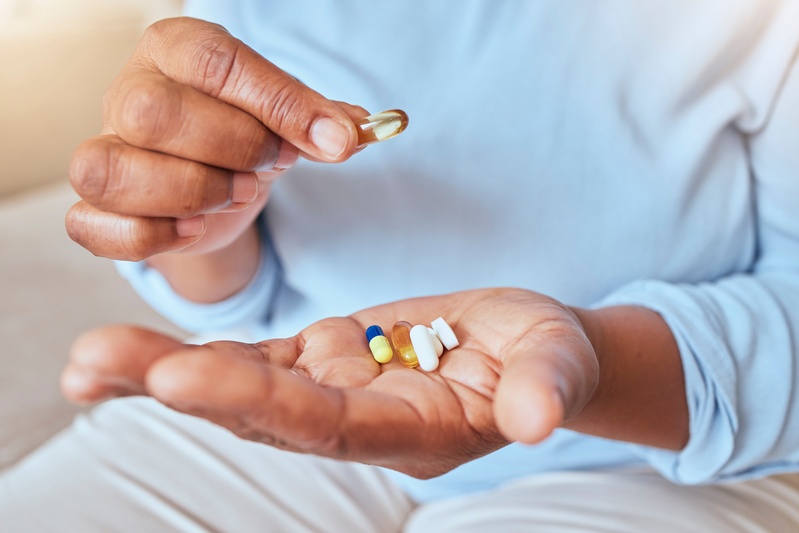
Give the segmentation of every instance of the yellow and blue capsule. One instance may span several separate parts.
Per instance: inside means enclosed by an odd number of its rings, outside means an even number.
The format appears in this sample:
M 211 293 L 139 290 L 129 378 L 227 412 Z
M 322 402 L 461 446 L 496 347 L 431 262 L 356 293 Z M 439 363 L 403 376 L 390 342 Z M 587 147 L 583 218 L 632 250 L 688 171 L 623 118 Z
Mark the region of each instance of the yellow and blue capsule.
M 393 358 L 393 350 L 388 340 L 379 326 L 373 325 L 366 330 L 366 337 L 369 344 L 369 347 L 375 360 L 379 363 L 387 363 Z

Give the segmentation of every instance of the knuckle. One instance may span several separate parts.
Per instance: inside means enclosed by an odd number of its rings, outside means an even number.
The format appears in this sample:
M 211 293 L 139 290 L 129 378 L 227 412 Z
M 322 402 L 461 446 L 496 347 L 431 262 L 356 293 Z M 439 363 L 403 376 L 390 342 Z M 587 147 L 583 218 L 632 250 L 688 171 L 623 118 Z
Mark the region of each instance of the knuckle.
M 118 229 L 119 241 L 123 256 L 125 260 L 137 262 L 147 259 L 156 253 L 160 247 L 151 232 L 152 228 L 151 224 L 143 223 L 136 224 L 135 221 L 129 219 L 120 222 Z
M 146 40 L 154 40 L 158 35 L 162 34 L 165 25 L 167 25 L 169 18 L 165 20 L 160 20 L 155 22 L 150 25 L 145 29 L 143 38 Z
M 160 41 L 165 35 L 174 30 L 175 26 L 180 23 L 181 18 L 168 18 L 166 19 L 162 19 L 155 22 L 148 26 L 144 31 L 143 40 L 150 41 Z
M 110 177 L 117 169 L 119 161 L 118 151 L 109 143 L 94 139 L 86 141 L 80 145 L 73 156 L 69 170 L 69 179 L 76 192 L 85 200 L 93 205 L 103 203 L 107 193 Z
M 153 219 L 143 219 L 135 217 L 116 216 L 97 211 L 80 202 L 70 209 L 65 219 L 65 225 L 68 236 L 75 242 L 96 256 L 129 261 L 141 261 L 157 253 L 172 242 L 162 237 L 155 225 L 159 222 Z
M 267 88 L 263 100 L 262 116 L 266 117 L 267 123 L 274 129 L 284 130 L 291 129 L 305 116 L 304 111 L 304 100 L 299 95 L 292 83 L 288 80 L 280 80 L 279 83 L 271 83 Z
M 75 204 L 68 212 L 65 219 L 65 226 L 67 233 L 71 240 L 87 249 L 85 242 L 85 234 L 86 234 L 84 221 L 85 217 L 79 204 Z
M 65 220 L 65 225 L 68 236 L 76 243 L 97 257 L 110 257 L 105 249 L 104 234 L 106 227 L 96 213 L 83 202 L 79 202 L 72 207 L 67 214 Z
M 170 85 L 152 80 L 132 81 L 122 96 L 119 128 L 120 134 L 133 144 L 158 142 L 166 137 L 172 126 L 172 110 L 177 108 L 175 100 L 179 96 Z
M 231 86 L 235 86 L 242 70 L 239 64 L 239 53 L 243 44 L 238 41 L 227 39 L 218 39 L 215 34 L 201 42 L 197 50 L 194 61 L 194 66 L 197 72 L 201 73 L 200 79 L 201 90 L 215 98 Z
M 220 33 L 229 34 L 224 27 L 216 23 L 183 16 L 162 19 L 153 23 L 145 29 L 143 38 L 146 40 L 161 41 L 168 36 L 176 34 L 184 34 L 199 31 L 206 31 L 210 30 L 213 33 Z
M 240 159 L 237 170 L 248 171 L 260 168 L 266 163 L 276 161 L 279 155 L 280 147 L 276 140 L 275 136 L 259 124 L 254 127 L 244 127 L 236 136 L 235 138 L 246 139 L 246 144 L 242 145 Z
M 181 218 L 193 216 L 207 211 L 216 204 L 221 202 L 215 202 L 214 188 L 211 185 L 211 181 L 199 164 L 191 164 L 186 166 L 182 178 L 182 190 L 179 197 L 181 201 L 177 207 L 177 216 Z

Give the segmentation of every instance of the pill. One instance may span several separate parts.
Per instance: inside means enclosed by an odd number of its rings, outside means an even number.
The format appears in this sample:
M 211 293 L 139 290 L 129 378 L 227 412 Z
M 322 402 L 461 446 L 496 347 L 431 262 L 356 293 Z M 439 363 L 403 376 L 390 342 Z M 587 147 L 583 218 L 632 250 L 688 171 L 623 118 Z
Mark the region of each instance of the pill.
M 411 341 L 410 334 L 412 326 L 409 322 L 401 321 L 395 324 L 392 329 L 391 339 L 393 346 L 397 353 L 400 360 L 405 367 L 413 368 L 418 366 L 418 360 Z
M 436 334 L 446 349 L 451 350 L 458 346 L 459 342 L 453 330 L 452 329 L 443 318 L 440 317 L 433 321 L 431 325 Z
M 427 327 L 422 325 L 416 325 L 411 329 L 410 338 L 420 366 L 424 370 L 428 372 L 435 370 L 439 364 L 439 360 L 434 345 Z
M 442 344 L 435 332 L 432 328 L 427 328 L 430 334 L 432 341 L 434 345 L 437 357 L 441 357 L 444 349 Z
M 373 325 L 366 329 L 366 337 L 369 344 L 369 347 L 375 360 L 379 363 L 387 363 L 393 358 L 393 351 L 388 340 L 379 326 Z
M 408 115 L 403 111 L 395 109 L 374 114 L 355 122 L 358 133 L 358 147 L 380 142 L 389 139 L 398 135 L 404 131 L 408 124 Z

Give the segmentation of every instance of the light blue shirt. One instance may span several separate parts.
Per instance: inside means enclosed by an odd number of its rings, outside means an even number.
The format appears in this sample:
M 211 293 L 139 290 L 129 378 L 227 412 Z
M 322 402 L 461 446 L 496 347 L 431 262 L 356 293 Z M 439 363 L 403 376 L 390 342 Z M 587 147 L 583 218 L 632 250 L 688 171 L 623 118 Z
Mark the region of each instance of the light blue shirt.
M 671 327 L 681 351 L 690 416 L 690 443 L 679 453 L 595 438 L 560 430 L 539 446 L 512 445 L 433 480 L 421 481 L 391 473 L 415 499 L 430 500 L 495 487 L 514 478 L 555 470 L 602 469 L 648 463 L 674 482 L 692 484 L 745 479 L 799 469 L 799 349 L 799 2 L 771 0 L 637 0 L 447 1 L 189 0 L 187 14 L 218 22 L 274 63 L 329 98 L 361 105 L 372 112 L 401 107 L 410 115 L 410 128 L 400 137 L 370 148 L 340 166 L 302 162 L 275 185 L 263 218 L 265 246 L 258 275 L 246 289 L 226 302 L 201 306 L 178 297 L 159 274 L 142 263 L 120 263 L 120 270 L 151 305 L 187 330 L 203 332 L 246 326 L 259 338 L 288 337 L 316 320 L 399 299 L 482 287 L 511 286 L 542 292 L 572 306 L 636 304 L 658 311 Z

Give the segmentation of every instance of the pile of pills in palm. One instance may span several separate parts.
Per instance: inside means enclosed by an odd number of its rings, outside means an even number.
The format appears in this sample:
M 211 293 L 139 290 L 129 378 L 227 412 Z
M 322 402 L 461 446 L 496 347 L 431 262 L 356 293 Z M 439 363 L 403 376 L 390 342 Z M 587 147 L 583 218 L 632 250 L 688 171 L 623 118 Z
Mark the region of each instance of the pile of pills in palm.
M 420 325 L 413 325 L 404 321 L 397 322 L 393 327 L 391 333 L 391 344 L 380 327 L 375 325 L 369 327 L 366 331 L 366 337 L 374 359 L 379 363 L 386 363 L 390 361 L 396 351 L 402 364 L 409 368 L 419 366 L 424 370 L 429 372 L 435 370 L 439 364 L 439 359 L 443 353 L 444 349 L 451 350 L 458 346 L 459 342 L 453 330 L 442 317 L 432 321 L 431 327 Z

